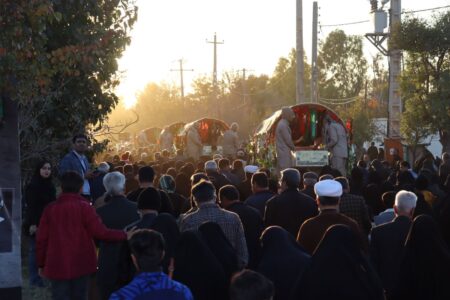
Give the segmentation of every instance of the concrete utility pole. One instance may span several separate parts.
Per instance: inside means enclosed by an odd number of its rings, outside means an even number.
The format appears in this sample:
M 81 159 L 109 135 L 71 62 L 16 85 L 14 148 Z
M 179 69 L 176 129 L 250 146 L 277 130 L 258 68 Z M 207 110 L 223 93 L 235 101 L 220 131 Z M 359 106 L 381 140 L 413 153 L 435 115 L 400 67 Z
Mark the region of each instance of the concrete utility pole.
M 183 69 L 183 59 L 179 59 L 179 69 L 172 69 L 169 71 L 175 71 L 180 72 L 180 84 L 181 96 L 181 100 L 184 106 L 184 87 L 183 72 L 186 71 L 195 71 L 192 69 Z
M 207 39 L 207 43 L 211 43 L 214 44 L 214 53 L 213 72 L 213 105 L 216 105 L 217 109 L 217 116 L 220 120 L 221 115 L 220 104 L 219 106 L 218 99 L 218 93 L 217 88 L 218 90 L 217 83 L 217 44 L 224 44 L 224 41 L 220 42 L 217 42 L 217 37 L 215 32 L 214 34 L 214 40 L 212 41 L 208 41 Z
M 313 16 L 312 39 L 312 46 L 311 69 L 311 103 L 318 103 L 318 81 L 317 58 L 317 46 L 318 24 L 318 5 L 317 1 L 313 1 Z
M 243 100 L 243 104 L 246 104 L 248 96 L 247 93 L 246 76 L 246 72 L 250 71 L 254 71 L 249 69 L 243 68 L 242 71 L 243 76 L 242 79 L 242 90 Z
M 402 108 L 401 96 L 400 93 L 399 78 L 401 70 L 401 51 L 392 47 L 392 45 L 388 43 L 389 63 L 389 113 L 388 136 L 391 138 L 400 138 L 400 123 Z M 394 28 L 401 20 L 401 0 L 391 0 L 390 13 L 390 25 L 389 23 L 390 32 L 392 32 Z
M 304 64 L 303 59 L 304 55 L 303 46 L 303 28 L 302 13 L 303 15 L 302 8 L 302 0 L 296 0 L 296 104 L 305 103 L 304 94 L 304 86 L 303 82 L 304 76 Z

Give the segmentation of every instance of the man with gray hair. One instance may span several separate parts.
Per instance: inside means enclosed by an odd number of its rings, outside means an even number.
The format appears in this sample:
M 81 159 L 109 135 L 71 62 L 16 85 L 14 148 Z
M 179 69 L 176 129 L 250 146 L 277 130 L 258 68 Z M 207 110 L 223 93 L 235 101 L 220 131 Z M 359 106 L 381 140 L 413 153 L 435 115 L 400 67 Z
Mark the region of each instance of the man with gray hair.
M 95 201 L 100 197 L 106 192 L 105 188 L 103 184 L 103 179 L 107 173 L 108 173 L 110 168 L 109 164 L 105 162 L 101 162 L 93 173 L 93 178 L 89 179 L 90 186 L 91 190 L 92 202 L 95 206 Z
M 373 228 L 371 233 L 370 254 L 373 264 L 379 275 L 388 298 L 397 283 L 404 244 L 409 231 L 417 200 L 417 197 L 414 193 L 402 190 L 396 194 L 394 207 L 395 219 L 391 222 L 380 225 Z
M 282 171 L 281 174 L 280 187 L 281 193 L 273 197 L 267 201 L 264 219 L 265 226 L 277 225 L 282 227 L 291 233 L 295 237 L 300 227 L 304 221 L 318 214 L 317 207 L 313 198 L 299 191 L 300 180 L 301 176 L 299 171 L 297 169 L 289 168 Z
M 217 164 L 214 160 L 210 160 L 205 163 L 205 172 L 207 175 L 210 181 L 212 182 L 216 189 L 217 192 L 220 188 L 231 183 L 225 176 L 219 173 Z
M 128 225 L 139 219 L 136 203 L 129 201 L 124 194 L 125 186 L 125 177 L 121 172 L 114 171 L 106 175 L 103 180 L 104 185 L 108 196 L 108 200 L 105 205 L 97 209 L 97 212 L 105 226 L 110 229 L 118 229 L 123 230 Z M 97 284 L 102 299 L 108 299 L 112 292 L 120 288 L 119 281 L 120 250 L 123 243 L 106 243 L 100 242 L 98 261 Z

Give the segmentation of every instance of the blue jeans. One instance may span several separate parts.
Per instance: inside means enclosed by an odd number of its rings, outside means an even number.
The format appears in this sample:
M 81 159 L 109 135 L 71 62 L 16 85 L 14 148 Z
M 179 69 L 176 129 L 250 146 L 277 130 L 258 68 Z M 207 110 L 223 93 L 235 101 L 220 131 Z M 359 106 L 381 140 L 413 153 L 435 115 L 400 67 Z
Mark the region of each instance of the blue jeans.
M 29 239 L 29 248 L 28 259 L 29 281 L 31 286 L 36 286 L 43 287 L 44 283 L 41 277 L 39 276 L 36 261 L 36 245 L 35 236 L 31 236 Z
M 81 277 L 73 279 L 67 280 L 50 280 L 51 284 L 52 300 L 88 300 L 88 284 L 90 276 L 86 275 Z

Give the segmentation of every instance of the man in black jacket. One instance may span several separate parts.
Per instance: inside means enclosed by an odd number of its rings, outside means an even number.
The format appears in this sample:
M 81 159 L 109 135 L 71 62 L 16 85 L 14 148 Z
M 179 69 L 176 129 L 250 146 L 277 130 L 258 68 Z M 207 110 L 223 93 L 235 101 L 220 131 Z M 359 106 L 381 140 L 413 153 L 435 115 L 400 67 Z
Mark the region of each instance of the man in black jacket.
M 245 204 L 246 204 L 258 210 L 262 218 L 264 215 L 265 207 L 267 201 L 275 195 L 274 193 L 269 190 L 269 183 L 268 176 L 263 172 L 258 172 L 253 174 L 251 181 L 252 190 L 253 194 L 245 200 Z
M 387 223 L 374 227 L 371 233 L 370 254 L 372 262 L 380 277 L 387 294 L 389 296 L 396 284 L 398 278 L 401 259 L 405 242 L 410 226 L 417 200 L 417 196 L 413 192 L 401 191 L 396 194 L 394 209 L 396 217 L 392 222 Z
M 107 173 L 104 179 L 104 183 L 106 191 L 110 196 L 110 200 L 103 206 L 97 209 L 97 212 L 105 226 L 110 229 L 118 229 L 123 230 L 126 226 L 135 221 L 139 218 L 136 204 L 128 200 L 124 195 L 125 183 L 125 176 L 118 172 Z M 108 299 L 112 292 L 120 288 L 119 279 L 120 275 L 119 268 L 121 257 L 122 242 L 100 242 L 98 260 L 97 285 L 99 289 L 101 299 Z
M 300 173 L 297 169 L 289 168 L 282 171 L 280 183 L 281 189 L 281 194 L 275 196 L 268 201 L 266 205 L 264 220 L 266 226 L 277 225 L 282 227 L 292 234 L 295 238 L 304 221 L 312 217 L 316 216 L 318 212 L 317 205 L 313 199 L 305 194 L 302 193 L 298 190 L 300 182 Z
M 248 206 L 239 200 L 239 193 L 236 187 L 232 185 L 226 185 L 221 188 L 219 192 L 219 201 L 221 206 L 227 210 L 236 213 L 239 217 L 243 225 L 244 231 L 249 257 L 248 267 L 251 269 L 256 269 L 259 258 L 259 239 L 264 228 L 262 218 L 257 210 Z
M 220 189 L 220 188 L 231 183 L 226 177 L 218 172 L 218 167 L 217 163 L 213 160 L 211 160 L 206 162 L 204 168 L 207 175 L 209 179 L 213 184 L 215 186 L 217 193 Z

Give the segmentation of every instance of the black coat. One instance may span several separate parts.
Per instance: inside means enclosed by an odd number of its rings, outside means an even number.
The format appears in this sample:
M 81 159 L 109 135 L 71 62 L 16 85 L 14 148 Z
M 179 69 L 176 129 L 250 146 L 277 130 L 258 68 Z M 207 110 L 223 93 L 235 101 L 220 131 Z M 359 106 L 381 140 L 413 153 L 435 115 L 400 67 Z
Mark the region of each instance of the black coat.
M 268 190 L 256 193 L 252 195 L 245 200 L 245 204 L 246 204 L 258 210 L 262 218 L 263 217 L 264 217 L 266 202 L 270 199 L 275 195 L 274 193 Z
M 174 210 L 171 202 L 166 192 L 162 190 L 158 189 L 157 190 L 159 191 L 161 199 L 161 208 L 159 212 L 160 213 L 168 213 L 174 215 Z M 126 196 L 129 201 L 137 203 L 140 193 L 146 188 L 139 188 L 137 189 L 132 191 L 127 194 Z
M 173 279 L 188 286 L 196 300 L 223 300 L 228 299 L 228 289 L 226 275 L 221 265 L 204 241 L 201 236 L 197 231 L 188 231 L 182 232 L 175 251 L 175 267 Z
M 373 265 L 383 283 L 384 288 L 388 294 L 391 292 L 397 281 L 405 242 L 411 223 L 410 219 L 403 216 L 401 216 L 396 218 L 391 222 L 374 227 L 371 233 L 370 254 Z
M 317 248 L 312 256 L 311 263 L 296 285 L 293 299 L 312 300 L 344 299 L 349 300 L 384 300 L 384 295 L 382 285 L 375 271 L 365 256 L 360 249 L 357 237 L 348 226 L 339 224 L 331 226 L 326 232 Z
M 296 237 L 299 230 L 304 221 L 318 214 L 317 204 L 312 198 L 300 192 L 296 189 L 288 189 L 269 200 L 266 205 L 264 220 L 266 226 L 277 225 L 282 227 Z
M 433 300 L 450 299 L 450 252 L 442 238 L 437 225 L 431 216 L 421 215 L 414 219 L 405 244 L 404 255 L 400 265 L 399 280 L 393 291 L 392 299 L 400 299 L 417 300 L 422 299 Z
M 119 266 L 122 255 L 121 251 L 125 242 L 105 242 L 101 241 L 99 245 L 97 283 L 100 288 L 101 298 L 107 300 L 111 293 L 120 287 Z M 107 203 L 107 204 L 97 209 L 98 214 L 107 228 L 122 230 L 128 225 L 139 219 L 139 217 L 136 204 L 130 201 L 124 196 L 113 196 Z
M 28 235 L 29 233 L 29 228 L 32 224 L 38 226 L 40 219 L 45 208 L 48 204 L 56 199 L 56 190 L 54 185 L 51 179 L 44 179 L 38 175 L 34 176 L 32 180 L 25 190 L 26 217 L 24 223 L 24 233 Z
M 162 213 L 160 214 L 147 214 L 143 215 L 141 219 L 127 226 L 125 230 L 129 230 L 135 227 L 138 229 L 152 229 L 157 231 L 162 234 L 165 242 L 165 255 L 161 264 L 164 270 L 167 274 L 170 262 L 170 259 L 174 257 L 175 249 L 177 243 L 180 236 L 180 232 L 177 224 L 175 218 L 171 215 L 167 213 Z M 122 273 L 129 272 L 130 274 L 126 276 L 128 280 L 132 279 L 133 273 L 135 271 L 131 259 L 128 254 L 128 259 L 126 256 L 124 259 L 128 265 L 124 265 Z M 123 251 L 130 251 L 128 247 Z
M 239 217 L 243 225 L 245 237 L 249 255 L 248 267 L 251 269 L 255 269 L 259 260 L 260 253 L 260 249 L 259 240 L 262 232 L 264 228 L 263 220 L 258 211 L 252 207 L 248 206 L 242 202 L 236 202 L 227 207 L 226 209 L 237 214 Z
M 271 280 L 275 287 L 275 295 L 274 300 L 280 300 L 289 299 L 295 282 L 304 272 L 310 262 L 310 256 L 298 245 L 293 237 L 284 229 L 278 226 L 272 226 L 265 230 L 261 237 L 262 251 L 261 260 L 258 266 L 257 271 L 261 273 Z

